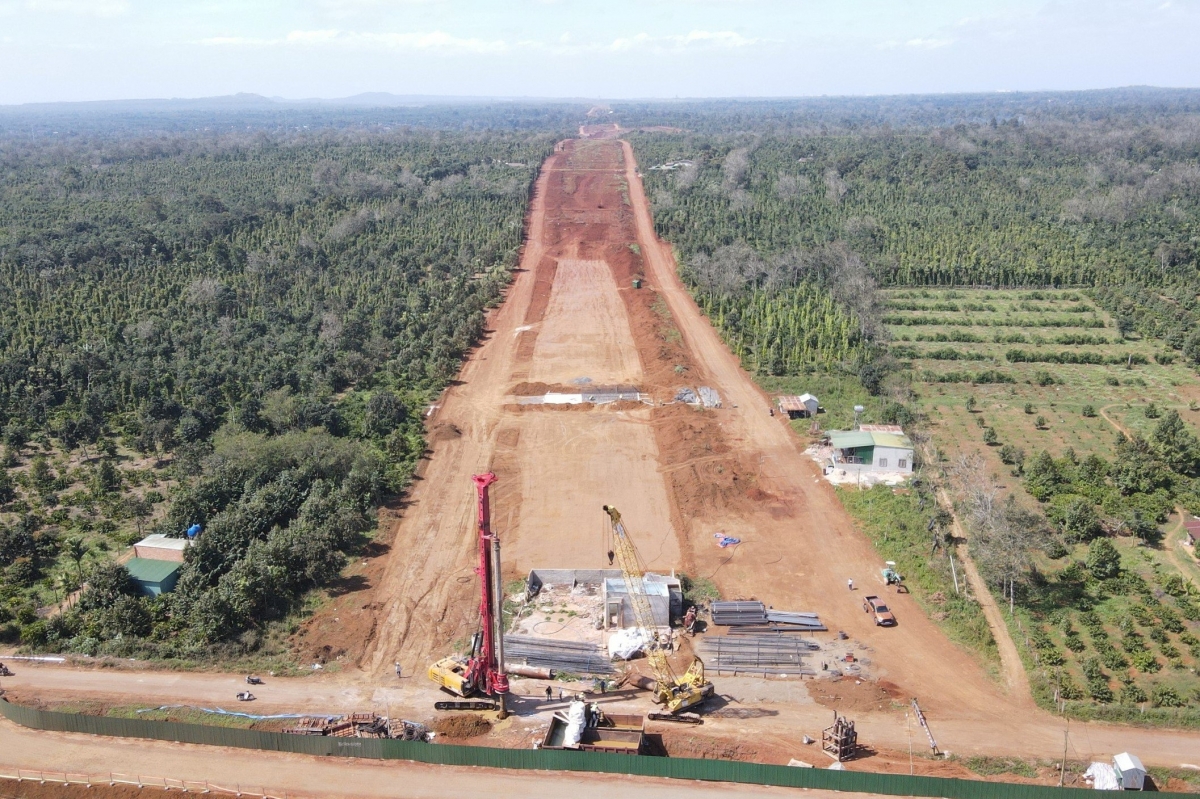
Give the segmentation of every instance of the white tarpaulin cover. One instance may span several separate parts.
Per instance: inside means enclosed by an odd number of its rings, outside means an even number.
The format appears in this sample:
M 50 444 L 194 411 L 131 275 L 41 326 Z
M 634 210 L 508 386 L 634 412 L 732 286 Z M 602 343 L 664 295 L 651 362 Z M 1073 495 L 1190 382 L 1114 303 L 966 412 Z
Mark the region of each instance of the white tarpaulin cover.
M 1106 763 L 1098 762 L 1093 762 L 1084 774 L 1085 780 L 1093 781 L 1093 787 L 1097 790 L 1118 790 L 1121 788 L 1118 784 L 1115 771 L 1112 766 Z
M 1126 752 L 1115 755 L 1113 759 L 1113 764 L 1120 786 L 1126 790 L 1142 790 L 1146 771 L 1144 766 L 1136 755 Z
M 639 628 L 622 628 L 612 633 L 609 637 L 607 645 L 610 657 L 629 660 L 650 641 L 650 634 L 646 631 Z
M 568 711 L 568 723 L 564 735 L 563 746 L 567 748 L 577 748 L 586 725 L 586 703 L 576 700 L 571 702 Z

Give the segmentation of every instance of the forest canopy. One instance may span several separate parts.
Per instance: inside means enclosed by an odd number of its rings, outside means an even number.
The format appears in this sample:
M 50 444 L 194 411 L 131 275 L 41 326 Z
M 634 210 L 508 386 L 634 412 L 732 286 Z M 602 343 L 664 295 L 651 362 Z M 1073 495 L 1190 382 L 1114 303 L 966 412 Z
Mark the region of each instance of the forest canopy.
M 518 252 L 532 179 L 557 138 L 552 132 L 324 130 L 307 133 L 78 137 L 67 142 L 12 136 L 0 140 L 0 432 L 4 444 L 0 483 L 0 634 L 35 647 L 157 656 L 195 656 L 220 646 L 253 647 L 266 622 L 285 616 L 308 590 L 337 579 L 345 554 L 362 545 L 381 498 L 404 488 L 424 447 L 422 414 L 483 331 L 484 312 L 500 300 Z M 181 570 L 177 591 L 154 599 L 138 596 L 114 574 L 109 553 L 151 529 L 176 537 L 197 523 L 205 529 Z M 87 585 L 73 609 L 41 619 L 32 611 Z

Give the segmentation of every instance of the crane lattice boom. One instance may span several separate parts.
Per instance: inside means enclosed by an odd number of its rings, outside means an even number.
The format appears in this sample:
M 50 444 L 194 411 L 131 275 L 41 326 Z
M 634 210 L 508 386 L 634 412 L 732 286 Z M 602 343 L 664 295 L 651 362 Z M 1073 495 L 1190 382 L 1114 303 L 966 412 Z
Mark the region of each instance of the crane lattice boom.
M 714 693 L 714 686 L 705 678 L 703 661 L 695 657 L 686 673 L 680 678 L 673 670 L 658 635 L 644 581 L 645 571 L 637 550 L 616 508 L 604 505 L 604 511 L 609 515 L 614 537 L 613 553 L 619 563 L 634 612 L 636 627 L 649 637 L 644 650 L 655 677 L 657 701 L 663 704 L 668 713 L 673 714 L 702 702 Z
M 659 685 L 675 685 L 677 679 L 662 648 L 644 583 L 644 570 L 636 549 L 622 521 L 621 516 L 615 507 L 604 506 L 610 518 L 614 535 L 614 552 L 622 572 L 633 609 L 636 627 L 649 639 L 644 650 Z

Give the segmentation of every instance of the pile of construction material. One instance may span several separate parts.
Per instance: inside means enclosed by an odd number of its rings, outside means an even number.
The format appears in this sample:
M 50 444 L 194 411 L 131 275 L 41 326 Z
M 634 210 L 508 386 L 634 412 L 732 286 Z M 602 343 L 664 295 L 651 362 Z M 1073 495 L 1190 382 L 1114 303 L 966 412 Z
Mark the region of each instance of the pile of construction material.
M 392 720 L 369 712 L 341 716 L 319 717 L 308 717 L 299 719 L 295 725 L 284 729 L 283 732 L 289 734 L 346 738 L 376 738 L 381 739 L 392 738 L 424 741 L 429 739 L 429 731 L 423 724 L 396 719 Z
M 839 762 L 853 758 L 857 752 L 858 746 L 857 734 L 854 722 L 840 715 L 835 711 L 833 724 L 822 731 L 822 750 Z
M 747 632 L 753 634 L 769 632 L 814 632 L 827 630 L 816 613 L 780 611 L 766 608 L 764 603 L 756 601 L 718 601 L 712 603 L 710 607 L 713 625 L 732 627 L 730 634 Z
M 606 652 L 597 645 L 592 643 L 527 636 L 505 635 L 504 646 L 506 663 L 524 664 L 531 667 L 546 668 L 558 673 L 611 675 L 614 671 Z
M 700 646 L 707 668 L 720 673 L 730 672 L 735 673 L 815 676 L 816 671 L 803 660 L 812 653 L 820 649 L 820 645 L 810 639 L 768 633 L 756 635 L 718 636 L 706 637 Z
M 706 408 L 721 408 L 721 400 L 718 392 L 710 387 L 702 386 L 695 390 L 689 387 L 678 388 L 674 396 L 674 401 L 694 405 L 699 405 Z

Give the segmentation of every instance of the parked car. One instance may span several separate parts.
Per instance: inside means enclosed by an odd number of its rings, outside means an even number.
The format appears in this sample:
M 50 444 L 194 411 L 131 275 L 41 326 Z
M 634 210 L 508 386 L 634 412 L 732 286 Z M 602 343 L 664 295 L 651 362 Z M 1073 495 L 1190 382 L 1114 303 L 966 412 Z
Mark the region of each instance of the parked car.
M 864 598 L 863 605 L 864 611 L 873 615 L 876 626 L 895 626 L 896 622 L 895 618 L 883 600 L 879 596 L 871 595 Z

